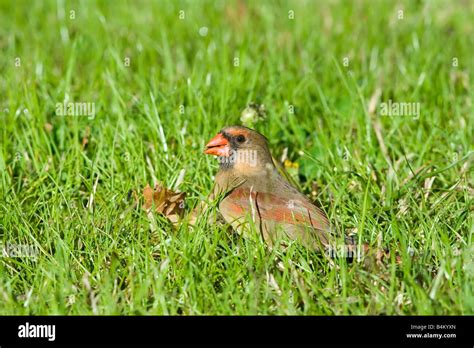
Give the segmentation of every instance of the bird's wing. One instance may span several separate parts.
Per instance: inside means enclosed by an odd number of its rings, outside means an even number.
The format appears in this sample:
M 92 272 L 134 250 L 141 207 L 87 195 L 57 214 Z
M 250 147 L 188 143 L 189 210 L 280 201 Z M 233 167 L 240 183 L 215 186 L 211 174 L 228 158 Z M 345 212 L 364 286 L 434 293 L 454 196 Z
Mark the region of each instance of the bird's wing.
M 246 216 L 250 216 L 263 235 L 266 240 L 271 239 L 280 238 L 281 235 L 285 235 L 293 239 L 299 240 L 305 244 L 317 249 L 320 244 L 327 246 L 330 232 L 330 225 L 326 216 L 323 211 L 314 205 L 302 195 L 290 195 L 291 199 L 285 198 L 276 193 L 262 192 L 253 191 L 253 186 L 242 186 L 235 189 L 226 196 L 220 204 L 220 211 L 226 221 L 234 225 L 242 223 Z

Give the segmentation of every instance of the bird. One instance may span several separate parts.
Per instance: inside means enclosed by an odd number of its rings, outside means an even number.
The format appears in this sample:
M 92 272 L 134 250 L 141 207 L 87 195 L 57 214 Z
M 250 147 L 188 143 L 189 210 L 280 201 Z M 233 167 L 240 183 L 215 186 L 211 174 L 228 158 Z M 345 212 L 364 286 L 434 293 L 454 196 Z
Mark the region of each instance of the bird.
M 220 168 L 215 178 L 215 184 L 211 194 L 211 199 L 219 199 L 218 206 L 219 213 L 228 224 L 239 233 L 245 236 L 256 230 L 268 246 L 272 247 L 286 240 L 294 240 L 312 250 L 327 252 L 334 252 L 341 237 L 322 209 L 317 206 L 281 175 L 275 164 L 269 149 L 269 143 L 266 137 L 255 130 L 242 126 L 228 126 L 219 131 L 205 146 L 204 154 L 217 156 Z M 353 241 L 343 236 L 342 240 L 352 246 Z

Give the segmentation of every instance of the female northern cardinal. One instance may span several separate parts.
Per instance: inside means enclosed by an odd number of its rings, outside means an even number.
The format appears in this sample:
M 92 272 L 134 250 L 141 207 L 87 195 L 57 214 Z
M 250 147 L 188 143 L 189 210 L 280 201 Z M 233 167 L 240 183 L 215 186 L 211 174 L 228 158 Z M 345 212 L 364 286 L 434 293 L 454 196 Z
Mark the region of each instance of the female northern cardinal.
M 217 175 L 213 197 L 223 196 L 219 204 L 219 210 L 224 219 L 237 231 L 246 234 L 249 229 L 249 218 L 251 220 L 267 244 L 271 246 L 277 241 L 287 237 L 299 241 L 311 249 L 324 250 L 335 246 L 336 238 L 335 232 L 323 211 L 317 207 L 280 175 L 275 166 L 268 148 L 267 139 L 259 133 L 251 129 L 240 126 L 231 126 L 223 129 L 206 145 L 205 154 L 215 155 L 219 157 L 220 169 Z

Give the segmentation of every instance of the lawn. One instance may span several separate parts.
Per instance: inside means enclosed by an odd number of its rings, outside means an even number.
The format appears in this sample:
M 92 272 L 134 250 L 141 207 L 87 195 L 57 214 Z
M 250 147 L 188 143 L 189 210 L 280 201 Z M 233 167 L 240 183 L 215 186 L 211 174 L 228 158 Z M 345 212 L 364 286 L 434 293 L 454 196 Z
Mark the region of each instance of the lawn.
M 0 314 L 245 315 L 379 315 L 474 314 L 473 175 L 473 95 L 474 1 L 84 1 L 4 1 L 0 2 L 0 182 L 0 245 Z M 185 216 L 210 193 L 218 166 L 216 159 L 203 154 L 204 144 L 226 125 L 241 124 L 241 113 L 251 102 L 265 106 L 264 117 L 252 126 L 267 137 L 276 160 L 287 154 L 286 167 L 302 191 L 323 207 L 334 225 L 374 249 L 388 249 L 391 255 L 378 262 L 348 262 L 341 257 L 330 261 L 296 243 L 270 250 L 259 238 L 244 239 L 228 230 L 227 226 L 209 222 L 217 210 L 211 207 L 192 227 Z M 162 215 L 144 211 L 143 188 L 158 182 L 186 193 L 184 219 L 174 225 Z

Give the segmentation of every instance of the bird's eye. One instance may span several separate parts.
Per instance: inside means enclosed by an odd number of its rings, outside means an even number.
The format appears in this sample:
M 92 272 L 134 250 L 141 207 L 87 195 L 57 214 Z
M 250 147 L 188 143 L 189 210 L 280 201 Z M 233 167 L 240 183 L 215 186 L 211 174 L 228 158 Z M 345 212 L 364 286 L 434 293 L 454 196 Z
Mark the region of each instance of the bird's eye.
M 245 140 L 245 136 L 242 135 L 238 135 L 236 139 L 238 141 L 236 142 L 243 143 L 246 139 Z

